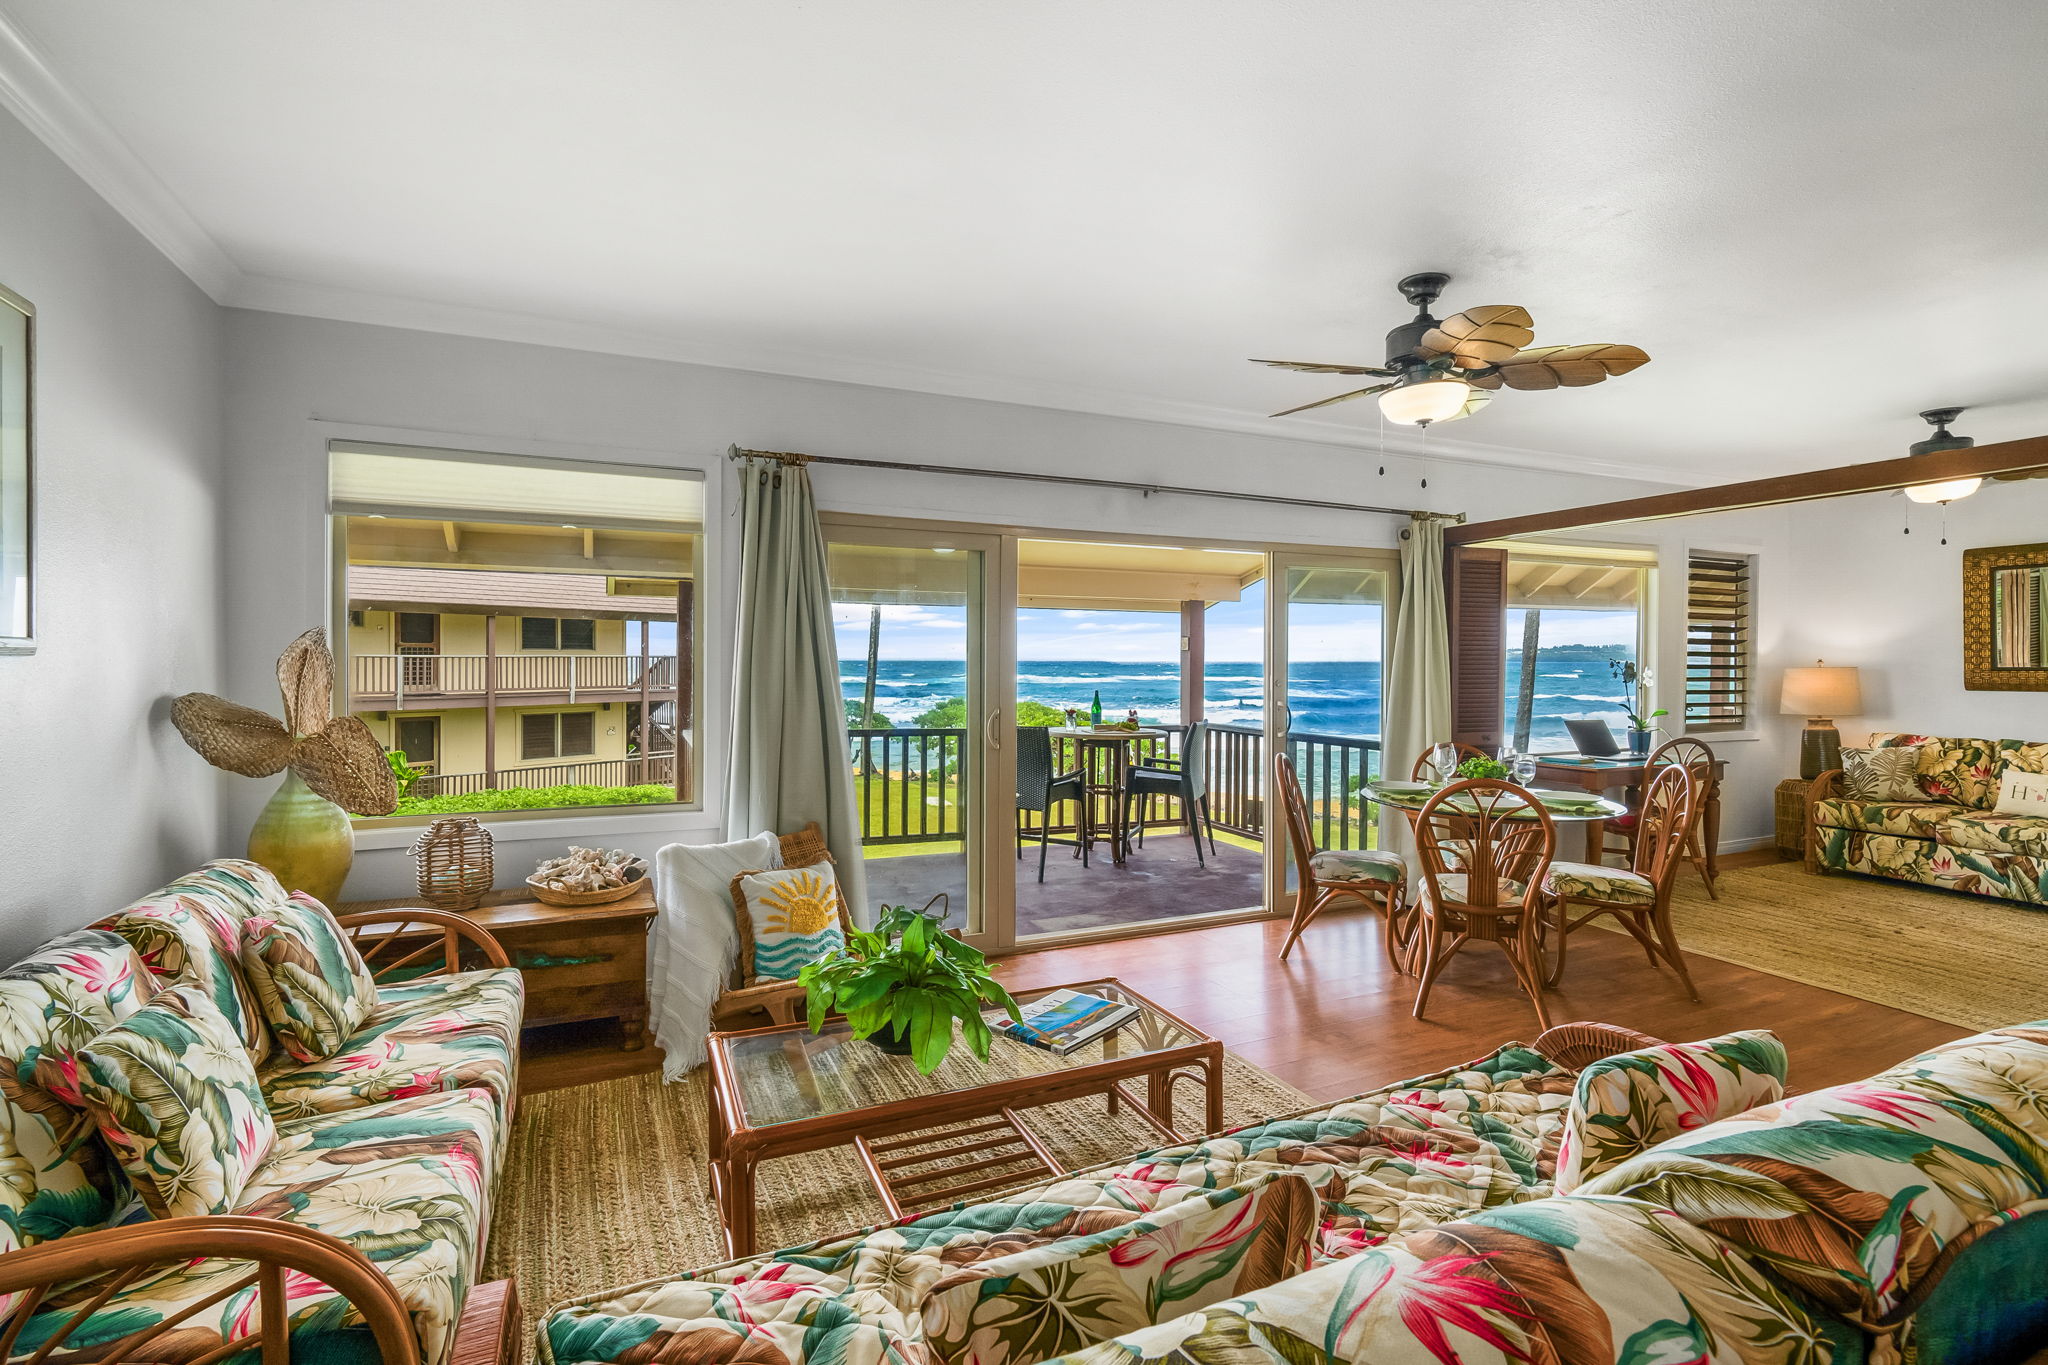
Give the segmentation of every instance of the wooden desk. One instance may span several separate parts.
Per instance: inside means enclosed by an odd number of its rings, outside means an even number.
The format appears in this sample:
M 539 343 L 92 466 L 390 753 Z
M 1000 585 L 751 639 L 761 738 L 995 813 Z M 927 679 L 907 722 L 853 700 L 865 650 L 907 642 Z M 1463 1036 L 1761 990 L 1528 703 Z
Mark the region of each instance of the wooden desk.
M 1569 760 L 1557 755 L 1537 755 L 1537 783 L 1552 786 L 1574 786 L 1600 795 L 1619 788 L 1626 792 L 1642 787 L 1646 760 L 1632 757 Z M 1718 846 L 1721 816 L 1719 789 L 1725 775 L 1725 760 L 1715 760 L 1713 784 L 1707 798 L 1700 828 L 1708 878 L 1718 876 Z M 1605 833 L 1603 823 L 1588 824 L 1585 862 L 1598 865 L 1603 859 Z M 1624 794 L 1623 800 L 1632 810 L 1636 807 Z
M 622 1050 L 633 1051 L 644 1047 L 648 1008 L 646 993 L 647 933 L 656 912 L 651 885 L 644 884 L 627 897 L 605 905 L 575 908 L 551 906 L 532 899 L 525 889 L 488 892 L 483 906 L 458 912 L 497 938 L 526 981 L 525 1028 L 616 1017 L 623 1032 Z M 346 903 L 338 909 L 346 913 L 421 905 L 419 896 Z

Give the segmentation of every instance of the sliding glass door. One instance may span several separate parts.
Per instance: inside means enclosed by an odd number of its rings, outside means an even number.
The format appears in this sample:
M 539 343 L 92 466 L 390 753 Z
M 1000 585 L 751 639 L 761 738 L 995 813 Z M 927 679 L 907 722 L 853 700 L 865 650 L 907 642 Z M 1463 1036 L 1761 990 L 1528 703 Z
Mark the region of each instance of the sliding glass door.
M 983 889 L 991 812 L 1007 811 L 988 794 L 997 777 L 992 759 L 1004 702 L 990 684 L 990 659 L 1001 647 L 993 639 L 990 580 L 999 567 L 1000 543 L 995 537 L 877 528 L 828 526 L 828 560 L 843 694 L 870 904 L 923 906 L 935 896 L 946 896 L 949 925 L 976 943 L 991 943 L 991 918 Z
M 1387 755 L 1382 750 L 1385 665 L 1395 572 L 1390 557 L 1271 555 L 1276 602 L 1267 627 L 1266 752 L 1291 755 L 1309 810 L 1312 842 L 1319 849 L 1353 849 L 1376 846 L 1375 809 L 1363 798 L 1364 783 L 1390 769 L 1404 773 L 1413 756 Z M 1267 904 L 1278 907 L 1293 895 L 1296 871 L 1286 836 L 1281 805 L 1276 798 L 1265 803 L 1273 821 L 1266 840 Z

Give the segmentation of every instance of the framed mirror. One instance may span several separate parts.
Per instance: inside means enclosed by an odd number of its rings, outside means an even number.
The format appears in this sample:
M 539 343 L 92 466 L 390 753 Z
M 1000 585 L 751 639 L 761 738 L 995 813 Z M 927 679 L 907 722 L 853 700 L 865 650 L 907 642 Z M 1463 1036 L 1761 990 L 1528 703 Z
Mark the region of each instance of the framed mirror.
M 2048 691 L 2048 544 L 1975 549 L 1964 552 L 1964 682 L 1968 690 Z
M 35 309 L 27 300 L 0 286 L 0 654 L 32 653 L 35 646 L 33 571 L 33 513 L 32 488 L 34 415 L 33 404 Z

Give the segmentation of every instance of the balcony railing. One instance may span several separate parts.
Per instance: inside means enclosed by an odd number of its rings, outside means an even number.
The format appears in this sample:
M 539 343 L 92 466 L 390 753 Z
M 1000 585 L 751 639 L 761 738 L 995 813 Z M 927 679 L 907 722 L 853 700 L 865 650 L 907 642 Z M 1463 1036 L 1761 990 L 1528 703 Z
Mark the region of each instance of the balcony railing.
M 351 696 L 359 706 L 369 699 L 390 698 L 395 707 L 409 697 L 442 699 L 486 696 L 563 695 L 573 702 L 579 695 L 639 692 L 644 680 L 648 692 L 670 693 L 677 688 L 678 657 L 561 653 L 557 654 L 373 654 L 353 655 L 349 661 Z
M 653 784 L 673 786 L 675 779 L 675 755 L 671 751 L 624 759 L 583 761 L 500 769 L 494 775 L 481 772 L 427 775 L 417 779 L 407 791 L 407 797 L 420 798 L 496 790 L 531 789 L 570 785 L 587 785 L 612 787 Z
M 851 729 L 849 738 L 865 845 L 958 841 L 962 836 L 959 798 L 965 729 Z M 1288 738 L 1310 809 L 1319 848 L 1349 849 L 1369 846 L 1374 834 L 1358 787 L 1381 772 L 1379 739 L 1296 731 Z M 1258 727 L 1212 723 L 1207 729 L 1205 769 L 1211 818 L 1217 828 L 1262 841 L 1265 835 L 1267 770 L 1263 733 Z M 1132 741 L 1132 763 L 1178 758 L 1185 741 L 1186 725 L 1154 726 L 1167 732 L 1162 738 Z M 1073 739 L 1055 737 L 1055 767 L 1062 772 L 1081 766 Z M 1179 813 L 1166 811 L 1156 802 L 1149 827 L 1178 825 Z M 1056 811 L 1055 834 L 1074 829 L 1071 804 Z M 1035 834 L 1036 816 L 1020 811 L 1020 821 Z M 1108 819 L 1107 803 L 1098 797 L 1097 821 Z M 1095 747 L 1091 762 L 1104 765 L 1108 757 Z

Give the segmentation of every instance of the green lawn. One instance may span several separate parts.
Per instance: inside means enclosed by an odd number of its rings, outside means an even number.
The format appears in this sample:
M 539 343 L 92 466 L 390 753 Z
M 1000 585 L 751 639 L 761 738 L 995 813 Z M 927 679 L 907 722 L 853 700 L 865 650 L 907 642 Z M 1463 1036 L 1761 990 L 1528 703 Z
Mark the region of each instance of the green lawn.
M 563 785 L 554 787 L 499 790 L 421 798 L 401 798 L 393 814 L 401 816 L 454 814 L 598 806 L 669 803 L 677 800 L 674 787 L 664 784 L 624 786 Z

